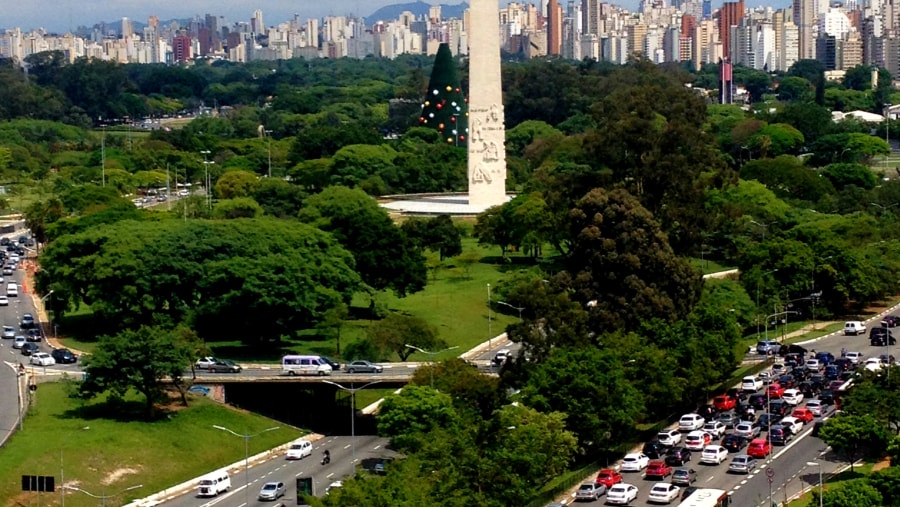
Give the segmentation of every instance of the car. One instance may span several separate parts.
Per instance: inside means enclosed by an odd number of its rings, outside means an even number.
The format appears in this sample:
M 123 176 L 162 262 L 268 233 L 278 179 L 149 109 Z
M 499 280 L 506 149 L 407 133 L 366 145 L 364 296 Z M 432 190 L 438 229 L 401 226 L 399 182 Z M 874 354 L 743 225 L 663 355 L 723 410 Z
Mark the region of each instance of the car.
M 859 364 L 863 357 L 864 357 L 862 353 L 857 351 L 850 351 L 845 353 L 844 358 L 849 359 L 852 364 Z
M 685 439 L 685 447 L 693 451 L 702 451 L 703 448 L 711 443 L 713 437 L 708 433 L 701 430 L 697 430 L 689 433 Z
M 356 373 L 383 373 L 383 366 L 364 360 L 358 360 L 350 363 L 346 366 L 346 372 L 351 374 Z
M 623 478 L 622 474 L 615 470 L 611 469 L 603 469 L 599 472 L 595 482 L 602 484 L 609 488 L 616 484 L 623 482 Z
M 791 405 L 787 404 L 784 400 L 780 399 L 775 399 L 770 401 L 767 407 L 768 409 L 768 413 L 778 416 L 785 416 L 790 409 Z
M 728 457 L 728 449 L 719 445 L 707 445 L 702 451 L 700 459 L 700 463 L 717 465 L 722 463 Z
M 791 412 L 791 416 L 799 420 L 805 424 L 811 422 L 815 418 L 815 414 L 807 407 L 798 407 Z
M 722 395 L 718 395 L 713 398 L 713 405 L 718 412 L 733 410 L 737 402 L 735 398 L 726 394 Z
M 649 463 L 649 457 L 642 453 L 630 453 L 625 455 L 621 469 L 624 472 L 639 472 L 645 469 Z
M 39 346 L 35 343 L 25 343 L 21 349 L 21 355 L 29 356 L 40 351 Z
M 0 295 L 0 306 L 8 306 L 9 304 L 9 300 L 7 296 L 5 295 Z M 2 283 L 2 278 L 0 278 L 0 283 Z
M 777 378 L 777 383 L 786 389 L 793 388 L 796 381 L 795 377 L 790 373 L 784 373 Z
M 506 361 L 512 357 L 512 353 L 510 349 L 502 349 L 495 353 L 495 354 L 491 361 L 493 366 L 499 367 L 503 365 Z
M 900 325 L 900 317 L 893 315 L 885 315 L 881 322 L 882 326 L 887 327 L 895 327 Z
M 729 434 L 724 437 L 721 442 L 722 447 L 728 450 L 729 453 L 737 453 L 746 446 L 748 439 L 742 436 L 734 434 Z
M 734 456 L 729 466 L 728 472 L 733 473 L 737 473 L 750 474 L 756 467 L 757 463 L 754 458 L 745 454 Z
M 767 394 L 760 393 L 751 395 L 748 399 L 748 404 L 755 409 L 759 410 L 765 408 L 768 398 Z
M 739 420 L 736 414 L 732 412 L 725 412 L 718 415 L 716 420 L 723 425 L 724 425 L 726 429 L 731 429 Z
M 287 460 L 299 460 L 312 455 L 312 445 L 309 441 L 302 439 L 293 442 L 287 450 L 285 456 Z
M 791 388 L 793 389 L 786 389 L 782 395 L 784 402 L 790 405 L 795 406 L 799 405 L 802 401 L 804 399 L 804 395 L 797 389 Z
M 818 399 L 821 405 L 834 405 L 836 397 L 834 391 L 825 390 L 820 393 Z
M 821 400 L 815 399 L 810 399 L 806 401 L 806 406 L 805 408 L 809 410 L 813 415 L 817 417 L 822 415 L 823 411 L 823 404 Z
M 761 433 L 761 429 L 759 425 L 755 423 L 743 421 L 736 425 L 733 434 L 748 439 L 752 439 L 756 437 Z
M 832 353 L 825 351 L 820 351 L 815 354 L 815 358 L 819 360 L 823 365 L 827 365 L 831 364 L 835 361 L 835 357 Z
M 674 484 L 668 483 L 659 483 L 654 485 L 650 490 L 648 498 L 648 502 L 653 503 L 661 503 L 668 504 L 680 497 L 680 488 Z
M 335 489 L 339 489 L 343 487 L 343 482 L 339 480 L 340 481 L 335 481 L 331 483 L 326 487 L 325 491 L 325 495 L 328 495 L 330 491 Z
M 29 361 L 31 365 L 46 366 L 50 366 L 55 365 L 55 361 L 51 355 L 47 353 L 41 352 L 37 352 L 39 353 L 32 354 Z
M 691 460 L 691 451 L 684 447 L 674 447 L 670 449 L 665 458 L 665 462 L 671 466 L 682 466 Z
M 846 357 L 842 357 L 835 360 L 833 365 L 837 367 L 842 374 L 850 370 L 854 369 L 857 365 L 850 359 Z
M 720 438 L 726 433 L 726 428 L 724 424 L 718 421 L 712 421 L 708 422 L 703 426 L 702 431 L 706 432 L 715 438 Z
M 607 487 L 605 485 L 596 483 L 585 483 L 580 486 L 575 495 L 575 501 L 594 501 L 600 498 L 607 491 Z
M 18 335 L 14 337 L 13 348 L 17 349 L 21 349 L 24 344 L 28 342 L 24 335 L 23 337 L 22 335 Z
M 331 366 L 333 372 L 338 372 L 342 369 L 340 363 L 327 356 L 319 356 L 320 360 Z
M 614 505 L 626 505 L 635 500 L 638 493 L 638 489 L 636 486 L 626 483 L 619 483 L 608 489 L 606 497 L 606 503 Z
M 771 372 L 767 371 L 762 371 L 758 373 L 757 378 L 764 384 L 762 385 L 766 385 L 772 381 L 772 377 Z
M 2 271 L 3 275 L 9 276 L 13 275 L 13 270 L 11 267 L 5 266 Z
M 26 335 L 26 339 L 30 342 L 40 342 L 42 339 L 42 334 L 40 328 L 33 328 L 29 329 Z
M 63 348 L 61 349 L 54 349 L 51 354 L 55 361 L 60 364 L 67 364 L 76 363 L 78 359 L 76 355 L 72 353 L 69 349 Z
M 750 376 L 746 376 L 742 378 L 741 389 L 747 392 L 755 392 L 762 388 L 763 384 L 762 380 L 756 377 Z
M 226 373 L 239 373 L 242 371 L 242 367 L 230 360 L 216 360 L 216 362 L 209 365 L 207 369 L 211 373 L 217 373 L 221 372 Z
M 673 429 L 659 432 L 657 436 L 658 441 L 667 446 L 672 447 L 678 445 L 682 440 L 682 434 L 678 431 Z
M 649 479 L 652 478 L 663 479 L 669 476 L 673 473 L 672 467 L 661 460 L 654 460 L 649 463 L 644 476 Z
M 769 340 L 764 341 L 758 341 L 756 348 L 757 353 L 761 355 L 774 354 L 778 352 L 781 346 L 777 341 Z
M 779 355 L 786 358 L 787 362 L 787 355 L 804 355 L 807 353 L 807 349 L 799 345 L 795 344 L 789 344 L 785 345 L 782 345 L 779 350 Z
M 844 335 L 850 335 L 854 336 L 860 334 L 866 333 L 866 327 L 864 323 L 860 321 L 849 321 L 845 322 L 844 331 Z
M 747 449 L 747 455 L 759 459 L 766 458 L 770 453 L 772 449 L 771 446 L 767 440 L 762 438 L 758 438 L 751 441 Z
M 214 364 L 219 361 L 213 356 L 207 356 L 199 359 L 195 362 L 195 366 L 200 369 L 207 369 L 212 364 Z
M 767 395 L 771 398 L 782 398 L 785 388 L 776 382 L 771 384 L 767 388 Z
M 774 377 L 779 377 L 783 375 L 788 371 L 785 365 L 780 363 L 776 363 L 771 366 L 771 370 Z
M 879 371 L 884 368 L 884 364 L 880 358 L 875 357 L 866 359 L 864 366 L 864 370 L 875 372 Z
M 767 431 L 772 424 L 775 424 L 780 417 L 770 413 L 761 414 L 757 422 L 762 430 L 766 430 Z
M 24 329 L 29 329 L 35 325 L 35 321 L 34 316 L 30 313 L 25 313 L 22 317 L 20 327 Z
M 645 443 L 642 449 L 642 452 L 652 459 L 658 459 L 665 455 L 667 450 L 667 446 L 663 445 L 659 440 L 652 440 Z
M 276 500 L 286 494 L 286 488 L 283 482 L 267 482 L 262 487 L 258 495 L 258 500 Z
M 814 424 L 813 429 L 811 433 L 811 436 L 817 437 L 819 434 L 820 430 L 824 424 L 827 419 L 828 418 L 819 418 L 815 420 L 813 424 Z
M 871 346 L 885 346 L 887 341 L 891 345 L 896 344 L 896 339 L 890 330 L 885 328 L 873 328 L 870 333 L 869 338 Z
M 774 445 L 785 445 L 793 438 L 793 434 L 790 429 L 779 424 L 776 424 L 771 426 L 768 433 L 768 440 Z
M 14 339 L 16 335 L 16 330 L 11 326 L 5 326 L 4 324 L 2 332 L 2 338 L 5 339 Z
M 681 499 L 682 503 L 683 502 L 695 492 L 699 489 L 698 487 L 690 486 L 682 488 Z
M 697 473 L 695 470 L 688 468 L 679 468 L 675 469 L 672 475 L 671 482 L 678 485 L 689 486 L 694 483 L 697 479 Z
M 783 418 L 780 422 L 780 424 L 790 430 L 792 434 L 797 435 L 803 430 L 804 422 L 795 417 L 789 416 Z
M 692 431 L 700 429 L 705 423 L 705 419 L 699 415 L 694 413 L 683 415 L 679 420 L 679 431 Z
M 805 365 L 806 369 L 817 372 L 822 370 L 823 366 L 819 360 L 814 358 L 811 358 L 806 361 Z

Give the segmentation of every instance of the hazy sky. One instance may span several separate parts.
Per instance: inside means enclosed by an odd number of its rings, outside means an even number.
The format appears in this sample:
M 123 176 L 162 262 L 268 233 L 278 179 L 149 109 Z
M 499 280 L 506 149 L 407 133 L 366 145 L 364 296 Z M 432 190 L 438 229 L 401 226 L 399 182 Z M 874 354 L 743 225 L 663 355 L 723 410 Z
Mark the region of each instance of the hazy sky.
M 296 14 L 303 18 L 350 14 L 368 16 L 380 7 L 386 5 L 411 2 L 416 0 L 219 0 L 49 0 L 42 2 L 35 2 L 27 0 L 0 0 L 0 28 L 18 27 L 27 30 L 42 27 L 55 32 L 62 32 L 81 25 L 91 26 L 102 21 L 113 22 L 125 17 L 145 23 L 149 15 L 156 15 L 160 20 L 190 18 L 196 15 L 203 16 L 207 13 L 225 17 L 229 24 L 250 18 L 254 10 L 262 9 L 266 25 L 273 25 L 291 18 Z M 747 7 L 766 4 L 781 8 L 788 0 L 748 0 Z M 638 0 L 614 0 L 610 2 L 632 10 L 636 9 Z M 426 3 L 456 5 L 465 0 L 422 0 Z M 713 8 L 718 8 L 723 0 L 713 0 Z M 510 0 L 499 0 L 500 5 L 505 5 Z M 566 4 L 568 0 L 561 0 L 562 5 Z M 540 0 L 523 0 L 536 2 Z

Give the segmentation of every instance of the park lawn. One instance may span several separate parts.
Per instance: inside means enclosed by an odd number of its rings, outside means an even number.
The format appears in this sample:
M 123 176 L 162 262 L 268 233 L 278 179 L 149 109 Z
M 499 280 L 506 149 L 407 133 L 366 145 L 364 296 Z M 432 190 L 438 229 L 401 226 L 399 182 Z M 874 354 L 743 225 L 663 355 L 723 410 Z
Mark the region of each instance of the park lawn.
M 833 477 L 825 476 L 825 491 L 832 487 L 838 486 L 843 482 L 859 478 L 870 475 L 873 471 L 874 463 L 867 462 L 854 467 L 852 473 L 849 468 Z M 787 507 L 808 507 L 812 505 L 816 506 L 819 504 L 812 504 L 813 495 L 812 490 L 818 490 L 818 472 L 809 472 L 815 474 L 815 484 L 805 493 L 796 499 L 786 504 Z
M 690 265 L 695 269 L 700 271 L 705 275 L 729 270 L 734 268 L 719 263 L 710 259 L 688 258 Z
M 191 397 L 188 409 L 173 403 L 167 416 L 151 423 L 128 417 L 130 407 L 139 408 L 143 400 L 136 397 L 129 400 L 125 410 L 111 410 L 102 402 L 84 404 L 66 396 L 66 382 L 40 384 L 36 394 L 36 401 L 24 423 L 24 430 L 12 436 L 2 451 L 0 474 L 8 480 L 0 481 L 0 505 L 7 507 L 23 505 L 58 505 L 62 474 L 66 484 L 84 489 L 96 495 L 111 494 L 139 484 L 144 486 L 123 496 L 110 499 L 109 505 L 124 505 L 129 500 L 146 496 L 243 459 L 244 445 L 241 438 L 213 428 L 214 423 L 244 434 L 255 434 L 272 427 L 280 428 L 248 439 L 250 456 L 303 436 L 303 431 L 264 417 L 234 409 L 201 397 Z M 39 475 L 56 476 L 57 494 L 42 494 L 41 502 L 37 503 L 36 493 L 20 493 L 20 475 Z M 95 507 L 98 502 L 82 493 L 69 491 L 65 499 L 67 507 Z

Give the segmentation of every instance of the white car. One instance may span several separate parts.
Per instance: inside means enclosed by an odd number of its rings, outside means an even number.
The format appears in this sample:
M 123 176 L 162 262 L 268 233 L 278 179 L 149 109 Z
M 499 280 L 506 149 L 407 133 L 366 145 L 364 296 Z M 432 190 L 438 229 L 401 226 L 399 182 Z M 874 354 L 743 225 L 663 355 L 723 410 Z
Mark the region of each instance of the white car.
M 705 423 L 705 419 L 699 415 L 693 413 L 691 414 L 686 414 L 681 417 L 679 421 L 679 431 L 693 431 L 702 428 Z
M 821 362 L 817 359 L 808 359 L 805 364 L 805 368 L 817 372 L 823 368 Z
M 24 346 L 27 341 L 25 337 L 26 336 L 18 335 L 20 336 L 15 336 L 13 346 L 13 348 L 17 349 L 21 349 Z
M 8 297 L 4 295 L 0 295 L 0 306 L 8 306 L 9 302 L 9 301 Z M 3 282 L 1 281 L 0 281 L 1 284 Z
M 778 377 L 788 372 L 784 364 L 778 363 L 776 363 L 771 366 L 772 373 L 774 377 Z
M 866 360 L 864 367 L 866 370 L 874 372 L 879 371 L 884 367 L 884 365 L 880 358 L 874 357 L 875 358 L 870 358 Z
M 718 445 L 708 445 L 702 450 L 700 461 L 702 463 L 718 465 L 727 459 L 728 454 L 728 450 L 722 446 Z
M 649 457 L 642 453 L 631 453 L 624 456 L 621 471 L 639 472 L 645 469 L 649 463 Z
M 704 431 L 700 430 L 689 432 L 685 439 L 685 447 L 692 451 L 701 451 L 703 448 L 711 443 L 712 436 Z
M 798 435 L 803 429 L 804 424 L 801 420 L 791 416 L 782 418 L 780 424 L 791 431 L 794 435 Z
M 34 365 L 43 366 L 51 366 L 56 364 L 54 358 L 48 353 L 41 352 L 34 354 L 30 358 L 30 364 Z
M 677 499 L 680 495 L 680 489 L 679 487 L 669 483 L 657 483 L 651 488 L 648 499 L 648 502 L 655 503 L 661 503 L 668 504 Z
M 670 430 L 665 430 L 658 433 L 657 438 L 660 443 L 666 446 L 672 447 L 678 445 L 682 440 L 682 434 L 678 430 L 672 429 Z
M 746 376 L 742 379 L 741 390 L 748 392 L 755 392 L 762 388 L 763 384 L 762 380 L 758 378 L 751 376 Z
M 806 401 L 806 407 L 812 412 L 814 416 L 820 417 L 823 412 L 823 406 L 820 400 L 816 399 L 810 399 Z
M 719 421 L 710 421 L 703 426 L 702 431 L 706 432 L 713 436 L 717 438 L 722 438 L 726 431 L 726 425 Z
M 782 398 L 787 405 L 797 406 L 803 401 L 804 397 L 803 393 L 796 389 L 788 389 L 783 392 Z
M 302 439 L 292 443 L 286 454 L 286 459 L 291 460 L 299 460 L 312 455 L 312 446 L 310 442 Z
M 859 364 L 863 357 L 863 354 L 859 352 L 856 351 L 846 352 L 845 357 L 850 360 L 852 364 Z
M 200 369 L 208 369 L 210 365 L 216 364 L 217 360 L 214 356 L 207 356 L 202 358 L 201 358 L 196 361 L 195 366 Z
M 638 493 L 638 488 L 633 485 L 625 483 L 619 483 L 612 486 L 607 492 L 606 501 L 607 504 L 622 505 L 626 505 L 635 500 Z

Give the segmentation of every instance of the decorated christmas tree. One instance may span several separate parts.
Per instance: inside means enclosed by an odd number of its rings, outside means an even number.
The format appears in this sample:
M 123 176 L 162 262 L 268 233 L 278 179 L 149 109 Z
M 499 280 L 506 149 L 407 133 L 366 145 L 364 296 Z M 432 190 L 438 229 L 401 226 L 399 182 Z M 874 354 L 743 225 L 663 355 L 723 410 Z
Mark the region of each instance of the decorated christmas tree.
M 465 147 L 468 135 L 468 112 L 466 100 L 461 88 L 456 66 L 448 44 L 443 43 L 439 46 L 419 120 L 420 125 L 436 129 L 446 143 Z

